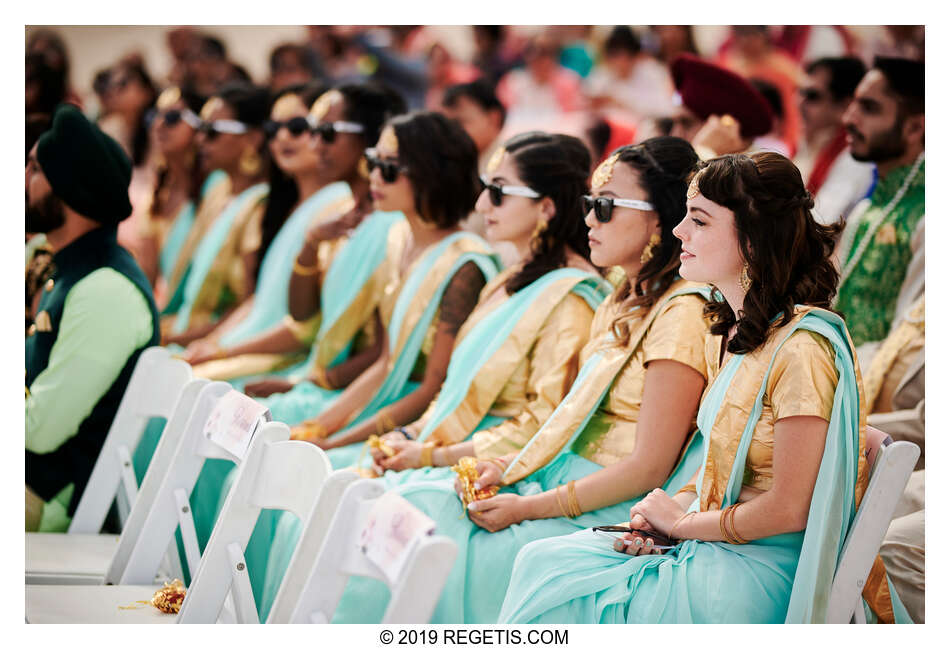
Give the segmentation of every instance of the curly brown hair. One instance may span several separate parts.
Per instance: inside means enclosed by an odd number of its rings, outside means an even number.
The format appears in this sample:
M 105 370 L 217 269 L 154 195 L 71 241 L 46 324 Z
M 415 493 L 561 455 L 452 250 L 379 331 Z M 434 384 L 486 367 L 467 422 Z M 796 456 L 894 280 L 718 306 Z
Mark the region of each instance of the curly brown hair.
M 697 187 L 704 197 L 733 211 L 741 258 L 746 264 L 751 285 L 744 298 L 737 324 L 735 313 L 719 292 L 714 291 L 714 300 L 706 304 L 705 313 L 712 321 L 712 333 L 725 336 L 736 323 L 738 329 L 726 348 L 733 354 L 752 352 L 766 341 L 774 317 L 780 316 L 777 325 L 782 327 L 792 319 L 795 304 L 810 305 L 829 309 L 838 284 L 838 272 L 831 258 L 842 224 L 820 225 L 811 215 L 814 199 L 804 186 L 799 169 L 787 158 L 774 152 L 761 152 L 750 155 L 726 155 L 706 162 L 698 172 Z

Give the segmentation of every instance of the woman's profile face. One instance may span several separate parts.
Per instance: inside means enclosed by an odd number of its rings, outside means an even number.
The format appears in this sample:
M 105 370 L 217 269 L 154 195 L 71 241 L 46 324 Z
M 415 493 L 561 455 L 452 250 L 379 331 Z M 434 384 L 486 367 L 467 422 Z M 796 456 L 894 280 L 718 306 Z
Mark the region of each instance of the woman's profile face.
M 356 173 L 365 148 L 364 139 L 358 134 L 352 133 L 335 132 L 330 143 L 326 138 L 317 134 L 312 136 L 312 145 L 316 154 L 321 173 L 331 182 L 352 178 Z M 345 115 L 345 101 L 343 95 L 336 91 L 330 91 L 315 101 L 314 108 L 325 106 L 327 108 L 318 108 L 319 115 L 315 115 L 317 125 L 343 121 L 347 121 Z
M 491 203 L 489 189 L 483 189 L 475 204 L 475 210 L 484 217 L 486 237 L 492 243 L 504 241 L 519 242 L 529 240 L 538 225 L 544 217 L 538 200 L 527 197 L 502 194 L 501 206 L 497 206 Z M 500 165 L 494 171 L 485 173 L 485 179 L 488 183 L 503 186 L 528 186 L 519 176 L 513 155 L 506 153 Z
M 311 145 L 311 138 L 309 129 L 295 135 L 285 126 L 281 126 L 273 138 L 269 140 L 268 144 L 271 155 L 278 167 L 285 173 L 292 176 L 300 172 L 315 171 L 318 167 L 319 159 L 316 152 Z M 270 117 L 272 121 L 284 124 L 295 118 L 307 118 L 307 107 L 298 95 L 292 94 L 286 94 L 275 103 L 271 111 Z
M 158 148 L 167 159 L 179 156 L 191 149 L 194 144 L 196 131 L 183 120 L 179 118 L 174 124 L 170 124 L 165 120 L 166 113 L 179 114 L 188 109 L 186 104 L 180 99 L 159 109 L 151 126 L 151 134 Z
M 407 214 L 416 212 L 414 193 L 412 184 L 405 172 L 400 170 L 393 182 L 386 182 L 380 169 L 376 168 L 370 174 L 370 192 L 376 209 L 383 211 L 401 211 Z M 385 126 L 375 147 L 375 154 L 382 161 L 401 166 L 398 153 L 398 141 L 392 127 Z
M 247 134 L 220 133 L 215 132 L 210 134 L 200 133 L 200 143 L 203 163 L 209 171 L 216 169 L 234 169 L 237 165 L 237 161 L 247 147 L 251 146 Z M 236 120 L 237 116 L 232 107 L 217 98 L 212 99 L 202 112 L 202 119 L 211 122 L 218 120 Z
M 674 229 L 673 234 L 682 241 L 680 275 L 685 279 L 712 284 L 721 289 L 725 286 L 734 286 L 738 283 L 744 262 L 741 256 L 733 211 L 710 200 L 698 192 L 694 197 L 687 200 L 687 215 Z
M 638 263 L 652 235 L 661 233 L 659 217 L 655 211 L 646 211 L 614 205 L 609 223 L 601 223 L 591 209 L 585 216 L 591 252 L 591 262 L 601 268 L 616 266 L 626 267 Z M 649 194 L 639 183 L 639 172 L 619 160 L 614 165 L 609 180 L 602 185 L 591 190 L 591 196 L 619 199 L 629 199 L 650 202 Z

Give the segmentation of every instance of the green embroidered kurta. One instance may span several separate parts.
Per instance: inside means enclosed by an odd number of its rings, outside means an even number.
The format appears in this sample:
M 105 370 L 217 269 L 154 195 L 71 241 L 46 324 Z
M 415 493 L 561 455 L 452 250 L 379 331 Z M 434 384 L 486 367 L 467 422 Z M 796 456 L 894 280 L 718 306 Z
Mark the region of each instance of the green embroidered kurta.
M 843 314 L 855 346 L 885 338 L 894 319 L 897 300 L 913 255 L 912 240 L 915 230 L 924 215 L 924 163 L 920 167 L 906 194 L 879 226 L 860 259 L 849 276 L 840 285 L 836 309 Z M 851 217 L 860 219 L 850 248 L 844 256 L 841 266 L 846 266 L 856 252 L 871 223 L 878 219 L 901 187 L 913 165 L 908 165 L 893 171 L 879 181 L 873 192 L 868 209 Z

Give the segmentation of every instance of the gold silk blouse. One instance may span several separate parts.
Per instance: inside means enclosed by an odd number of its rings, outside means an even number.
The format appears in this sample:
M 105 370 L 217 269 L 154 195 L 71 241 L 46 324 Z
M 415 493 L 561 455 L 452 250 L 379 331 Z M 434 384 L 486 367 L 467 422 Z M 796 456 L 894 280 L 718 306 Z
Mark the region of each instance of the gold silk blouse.
M 827 339 L 813 332 L 801 329 L 794 332 L 779 349 L 766 385 L 761 416 L 755 426 L 746 461 L 743 485 L 762 491 L 771 489 L 773 478 L 774 425 L 779 419 L 796 416 L 815 416 L 830 420 L 838 378 L 834 351 Z M 706 476 L 711 477 L 711 490 L 704 500 L 710 508 L 718 508 L 730 474 L 736 446 L 748 419 L 750 404 L 749 391 L 757 393 L 761 386 L 761 379 L 775 350 L 767 344 L 745 356 L 725 395 L 710 436 L 710 458 L 707 462 Z M 712 376 L 720 371 L 719 357 L 722 336 L 710 336 L 705 351 L 707 370 Z
M 247 276 L 244 260 L 245 255 L 256 253 L 261 244 L 261 225 L 266 204 L 266 192 L 259 200 L 253 201 L 236 217 L 199 291 L 192 308 L 190 320 L 191 326 L 202 324 L 212 320 L 217 313 L 239 302 L 254 279 Z
M 168 281 L 168 296 L 174 295 L 185 273 L 199 244 L 220 213 L 224 210 L 231 199 L 230 179 L 226 177 L 211 188 L 196 207 L 195 218 L 177 258 Z
M 492 457 L 519 450 L 537 431 L 567 392 L 577 372 L 579 352 L 587 338 L 592 317 L 592 310 L 585 300 L 574 294 L 568 294 L 553 307 L 537 331 L 529 351 L 518 363 L 492 402 L 487 414 L 508 419 L 497 426 L 475 433 L 473 438 L 477 457 Z M 463 325 L 457 338 L 457 346 L 473 328 L 507 299 L 496 294 L 517 270 L 512 268 L 504 271 L 491 280 L 482 290 L 479 303 Z M 456 417 L 453 412 L 433 432 L 433 441 L 446 444 L 460 442 L 472 432 L 471 426 L 464 426 L 461 420 L 475 421 L 472 417 Z M 456 410 L 477 410 L 476 403 L 493 397 L 473 391 Z M 419 421 L 424 426 L 436 407 L 436 398 Z M 518 358 L 514 355 L 508 363 L 505 357 L 497 359 L 499 366 L 509 368 Z M 523 347 L 509 346 L 503 350 L 513 355 L 523 353 Z M 471 385 L 487 387 L 499 381 L 477 381 Z M 483 367 L 481 372 L 492 371 L 492 367 Z
M 703 316 L 704 299 L 699 295 L 689 294 L 673 298 L 663 307 L 640 344 L 615 379 L 607 395 L 575 442 L 572 451 L 604 467 L 614 464 L 630 454 L 635 448 L 637 428 L 648 362 L 662 359 L 676 361 L 694 369 L 707 379 L 707 370 L 704 352 L 708 331 L 707 323 Z M 605 344 L 602 338 L 610 333 L 611 325 L 620 308 L 611 296 L 596 312 L 591 329 L 590 340 L 581 353 L 581 365 Z

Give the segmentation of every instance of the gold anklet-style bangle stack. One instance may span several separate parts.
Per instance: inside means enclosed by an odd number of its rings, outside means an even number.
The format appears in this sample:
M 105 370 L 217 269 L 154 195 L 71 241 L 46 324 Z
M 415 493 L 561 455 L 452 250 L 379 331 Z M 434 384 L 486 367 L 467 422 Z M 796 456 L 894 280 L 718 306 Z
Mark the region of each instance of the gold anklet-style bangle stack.
M 720 517 L 720 529 L 724 540 L 731 544 L 744 544 L 749 542 L 736 533 L 734 521 L 735 511 L 739 506 L 738 502 L 721 511 Z
M 575 485 L 575 481 L 571 480 L 567 485 L 568 497 L 568 508 L 571 513 L 571 518 L 575 518 L 583 514 L 576 495 Z

